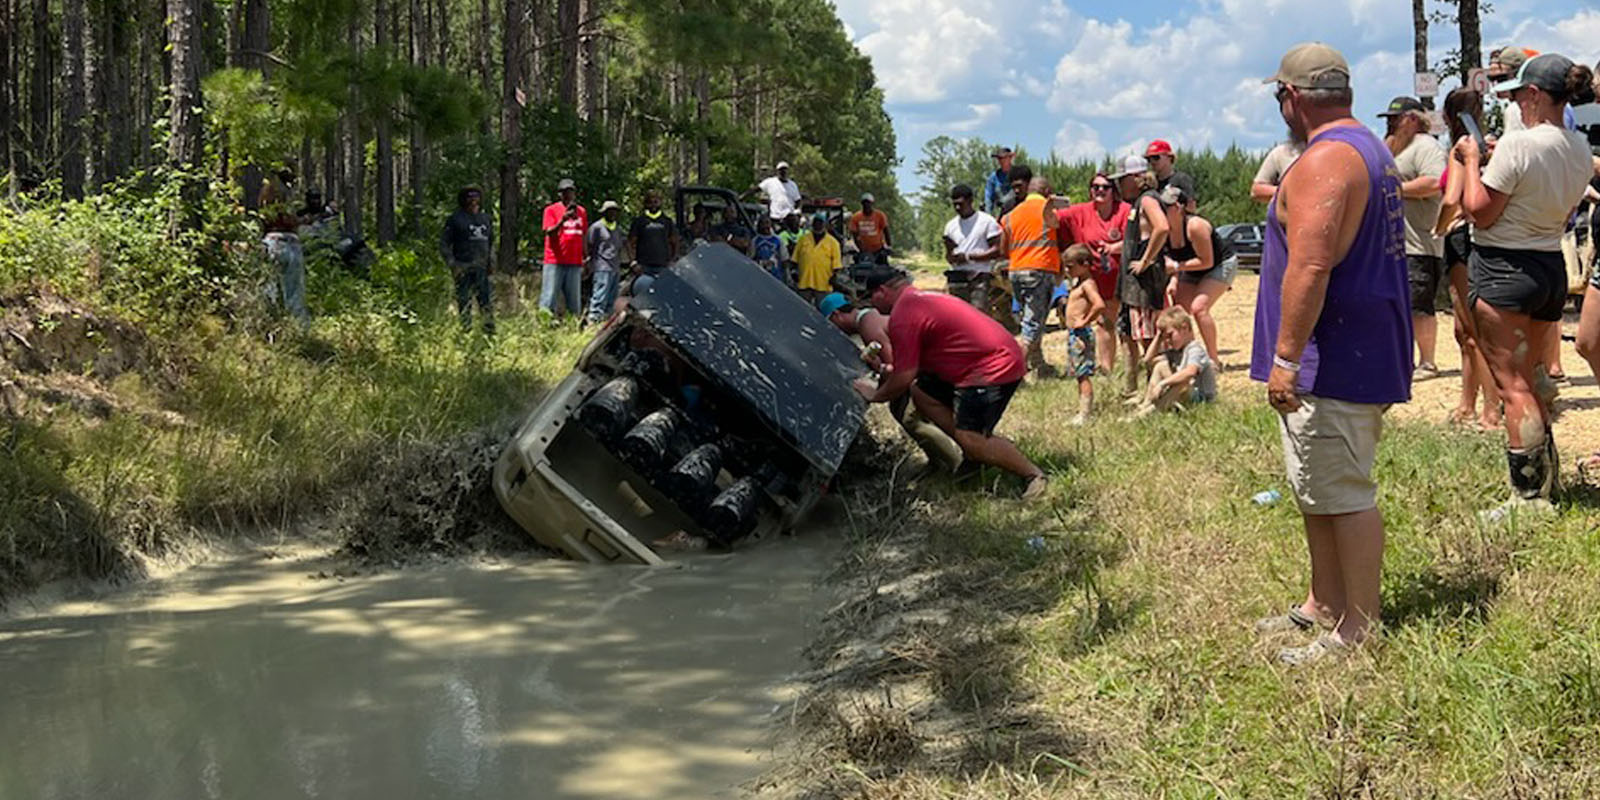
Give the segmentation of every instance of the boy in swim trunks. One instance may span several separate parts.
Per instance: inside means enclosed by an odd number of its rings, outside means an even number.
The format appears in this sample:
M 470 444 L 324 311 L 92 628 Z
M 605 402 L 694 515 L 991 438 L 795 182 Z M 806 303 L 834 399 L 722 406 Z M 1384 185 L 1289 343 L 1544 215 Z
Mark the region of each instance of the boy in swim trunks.
M 1092 379 L 1096 371 L 1096 349 L 1094 325 L 1104 312 L 1105 304 L 1093 276 L 1093 270 L 1096 260 L 1090 249 L 1082 244 L 1073 244 L 1063 254 L 1064 267 L 1074 285 L 1068 290 L 1067 286 L 1058 287 L 1055 298 L 1057 311 L 1061 324 L 1068 332 L 1068 368 L 1071 375 L 1076 378 L 1079 390 L 1079 413 L 1070 420 L 1071 425 L 1080 426 L 1086 423 L 1091 411 L 1093 396 Z

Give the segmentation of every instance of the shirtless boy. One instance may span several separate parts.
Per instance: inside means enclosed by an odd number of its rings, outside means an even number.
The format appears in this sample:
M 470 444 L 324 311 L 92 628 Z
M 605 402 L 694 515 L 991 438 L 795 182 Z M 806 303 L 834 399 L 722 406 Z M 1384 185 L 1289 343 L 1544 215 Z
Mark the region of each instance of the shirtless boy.
M 1068 369 L 1077 380 L 1079 391 L 1079 413 L 1071 419 L 1069 425 L 1080 426 L 1086 423 L 1091 411 L 1093 394 L 1092 379 L 1096 371 L 1096 350 L 1094 325 L 1104 312 L 1105 303 L 1093 278 L 1092 270 L 1097 260 L 1089 248 L 1082 244 L 1073 244 L 1063 252 L 1064 266 L 1074 286 L 1067 292 L 1058 291 L 1057 309 L 1062 326 L 1068 331 Z

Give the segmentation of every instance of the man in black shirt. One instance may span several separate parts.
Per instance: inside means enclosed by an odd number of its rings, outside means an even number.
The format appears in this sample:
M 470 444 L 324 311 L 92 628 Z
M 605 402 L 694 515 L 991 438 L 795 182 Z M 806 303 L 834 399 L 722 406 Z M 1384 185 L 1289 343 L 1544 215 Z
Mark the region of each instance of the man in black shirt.
M 647 287 L 661 271 L 669 267 L 679 251 L 679 238 L 674 222 L 661 208 L 661 197 L 658 191 L 649 189 L 644 196 L 644 211 L 633 219 L 628 236 L 628 248 L 635 265 L 635 276 L 624 294 L 629 296 Z
M 481 190 L 468 186 L 458 193 L 458 209 L 446 220 L 441 237 L 441 252 L 454 280 L 458 310 L 463 330 L 471 329 L 471 302 L 476 299 L 485 333 L 494 334 L 491 288 L 489 275 L 493 248 L 493 232 L 491 218 L 481 210 Z

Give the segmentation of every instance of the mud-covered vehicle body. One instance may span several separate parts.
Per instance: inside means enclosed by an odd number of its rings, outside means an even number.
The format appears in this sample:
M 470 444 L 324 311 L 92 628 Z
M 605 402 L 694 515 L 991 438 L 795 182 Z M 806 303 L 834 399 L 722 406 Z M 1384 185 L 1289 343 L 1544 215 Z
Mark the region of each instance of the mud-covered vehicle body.
M 863 423 L 865 405 L 850 383 L 862 371 L 854 345 L 802 299 L 726 244 L 699 244 L 632 299 L 628 309 L 613 316 L 586 347 L 575 369 L 546 396 L 520 427 L 495 467 L 493 483 L 503 508 L 539 541 L 584 561 L 656 564 L 662 560 L 650 545 L 659 539 L 692 537 L 725 547 L 750 534 L 767 535 L 792 528 L 821 497 Z

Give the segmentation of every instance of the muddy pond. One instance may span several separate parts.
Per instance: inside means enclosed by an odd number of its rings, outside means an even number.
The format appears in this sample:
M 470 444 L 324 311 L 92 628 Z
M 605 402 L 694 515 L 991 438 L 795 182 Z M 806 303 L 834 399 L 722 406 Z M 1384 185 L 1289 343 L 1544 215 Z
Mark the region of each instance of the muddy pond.
M 202 566 L 93 602 L 59 603 L 0 621 L 0 798 L 229 798 L 646 798 L 733 797 L 771 765 L 772 742 L 784 727 L 813 622 L 829 601 L 819 583 L 838 555 L 830 536 L 812 533 L 753 544 L 729 555 L 692 553 L 667 568 L 605 567 L 532 559 L 515 563 L 408 569 L 340 579 L 311 576 L 303 561 L 257 558 Z

